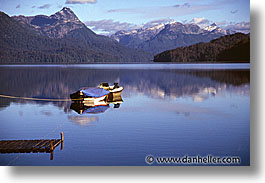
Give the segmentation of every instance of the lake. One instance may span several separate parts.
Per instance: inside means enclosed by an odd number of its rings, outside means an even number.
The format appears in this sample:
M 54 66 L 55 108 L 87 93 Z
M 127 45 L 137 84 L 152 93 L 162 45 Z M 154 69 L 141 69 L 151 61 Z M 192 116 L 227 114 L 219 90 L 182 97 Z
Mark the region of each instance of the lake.
M 0 140 L 49 139 L 60 138 L 60 132 L 64 133 L 63 151 L 59 147 L 55 148 L 52 161 L 49 153 L 19 153 L 0 154 L 0 165 L 9 165 L 13 166 L 26 165 L 149 165 L 146 161 L 146 156 L 163 157 L 206 156 L 226 157 L 231 156 L 241 157 L 240 165 L 250 165 L 250 75 L 249 64 L 146 64 L 101 64 L 95 65 L 36 65 L 0 66 L 0 94 L 11 96 L 51 99 L 51 101 L 30 100 L 22 98 L 10 98 L 0 97 Z M 81 112 L 79 108 L 74 108 L 72 101 L 56 101 L 56 99 L 69 99 L 69 95 L 82 87 L 91 86 L 98 86 L 101 82 L 117 83 L 124 88 L 121 95 L 123 101 L 117 105 L 111 103 L 101 110 L 96 112 L 84 112 L 87 108 Z M 179 164 L 162 164 L 166 165 L 181 165 Z M 155 162 L 150 165 L 160 165 Z

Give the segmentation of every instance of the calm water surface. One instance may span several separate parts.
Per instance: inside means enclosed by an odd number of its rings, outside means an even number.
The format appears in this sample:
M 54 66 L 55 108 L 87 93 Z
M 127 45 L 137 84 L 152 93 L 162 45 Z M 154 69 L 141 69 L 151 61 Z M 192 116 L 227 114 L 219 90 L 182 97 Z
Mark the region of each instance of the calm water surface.
M 0 66 L 0 94 L 25 97 L 34 97 L 51 99 L 66 98 L 81 87 L 88 86 L 96 86 L 102 82 L 117 82 L 124 87 L 122 94 L 123 103 L 116 109 L 112 103 L 99 113 L 86 113 L 80 114 L 71 108 L 71 102 L 48 102 L 19 99 L 0 98 L 0 140 L 49 139 L 60 138 L 60 132 L 64 131 L 64 147 L 62 152 L 58 146 L 54 152 L 54 159 L 50 161 L 50 153 L 0 154 L 0 165 L 147 165 L 144 158 L 148 155 L 181 157 L 185 155 L 193 156 L 198 155 L 205 156 L 209 155 L 216 156 L 240 156 L 242 165 L 249 165 L 250 157 L 250 73 L 248 64 L 198 65 L 171 65 L 163 64 L 141 65 L 115 65 L 43 66 Z

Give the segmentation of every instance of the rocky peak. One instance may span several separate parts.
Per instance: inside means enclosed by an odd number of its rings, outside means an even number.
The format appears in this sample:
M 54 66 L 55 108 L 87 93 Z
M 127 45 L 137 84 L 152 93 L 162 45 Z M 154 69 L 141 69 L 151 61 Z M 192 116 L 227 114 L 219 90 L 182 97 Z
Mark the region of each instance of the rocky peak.
M 67 34 L 73 30 L 86 27 L 78 18 L 70 8 L 65 7 L 61 9 L 61 10 L 50 16 L 43 15 L 39 15 L 27 17 L 23 16 L 17 16 L 13 17 L 13 18 L 21 23 L 27 24 L 29 25 L 41 34 L 42 34 L 51 38 L 62 38 Z
M 218 25 L 216 23 L 212 23 L 210 26 L 214 27 Z
M 219 29 L 219 28 L 216 23 L 214 23 L 204 28 L 206 30 L 210 32 L 214 31 L 218 29 Z
M 178 28 L 185 25 L 181 24 L 183 23 L 177 22 L 171 22 L 164 27 L 167 29 L 174 28 Z
M 78 17 L 77 17 L 71 9 L 67 7 L 62 8 L 60 11 L 59 11 L 52 15 L 50 16 L 53 18 L 59 19 L 60 20 L 75 21 L 79 21 Z
M 216 23 L 214 23 L 204 28 L 204 30 L 205 30 L 212 33 L 217 33 L 225 35 L 233 34 L 236 32 L 231 30 L 226 30 L 219 27 L 219 25 L 218 27 Z
M 165 31 L 167 32 L 171 32 L 175 34 L 177 33 L 180 34 L 178 33 L 189 34 L 198 34 L 203 32 L 203 31 L 198 25 L 192 24 L 183 24 L 179 22 L 172 22 L 174 23 L 170 23 L 165 26 Z
M 143 41 L 147 40 L 153 37 L 159 33 L 163 28 L 164 30 L 165 25 L 163 24 L 159 24 L 149 27 L 144 27 L 137 29 L 131 30 L 129 31 L 121 30 L 112 35 L 111 34 L 111 38 L 119 42 L 120 42 L 120 39 L 123 39 L 123 42 L 126 39 L 135 39 Z

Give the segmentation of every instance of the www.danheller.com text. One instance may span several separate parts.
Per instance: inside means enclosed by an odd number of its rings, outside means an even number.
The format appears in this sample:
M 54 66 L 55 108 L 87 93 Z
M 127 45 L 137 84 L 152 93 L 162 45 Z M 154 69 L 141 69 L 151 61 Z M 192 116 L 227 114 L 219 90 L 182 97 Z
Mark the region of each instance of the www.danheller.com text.
M 164 157 L 166 156 L 160 157 L 155 157 L 151 155 L 147 155 L 149 156 L 146 156 L 145 160 L 147 164 L 155 164 L 153 163 L 162 164 L 185 164 L 189 165 L 194 164 L 204 164 L 208 165 L 213 164 L 221 164 L 225 165 L 225 164 L 229 165 L 236 164 L 240 164 L 241 160 L 240 157 L 234 156 L 221 157 L 209 155 L 205 156 L 199 156 L 201 155 L 193 156 L 188 156 L 186 155 L 182 157 Z

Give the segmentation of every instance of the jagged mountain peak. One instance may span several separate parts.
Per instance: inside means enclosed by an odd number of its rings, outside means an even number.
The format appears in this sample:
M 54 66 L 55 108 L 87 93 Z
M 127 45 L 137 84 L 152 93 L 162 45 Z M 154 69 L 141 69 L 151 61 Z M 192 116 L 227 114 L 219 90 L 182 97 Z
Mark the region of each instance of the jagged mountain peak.
M 165 25 L 165 28 L 169 28 L 176 27 L 183 26 L 185 25 L 179 22 L 174 21 L 172 22 L 171 22 Z
M 162 24 L 157 24 L 153 26 L 145 28 L 145 30 L 150 30 L 163 29 L 165 26 L 165 24 L 161 23 Z
M 220 33 L 224 35 L 234 34 L 235 32 L 236 31 L 222 29 L 222 28 L 217 25 L 216 23 L 212 23 L 212 24 L 204 28 L 204 30 L 208 31 L 212 33 Z
M 71 9 L 67 7 L 64 7 L 59 11 L 54 14 L 59 14 L 63 15 L 68 14 L 66 15 L 71 15 L 75 16 L 75 14 Z
M 68 11 L 73 12 L 69 7 L 63 7 L 61 11 Z
M 75 14 L 70 8 L 66 7 L 64 7 L 59 11 L 49 16 L 43 15 L 39 15 L 27 17 L 23 16 L 18 16 L 12 17 L 16 20 L 22 23 L 30 25 L 32 27 L 41 34 L 45 35 L 51 38 L 62 38 L 70 32 L 76 29 L 78 29 L 86 27 L 78 18 Z
M 79 21 L 78 17 L 77 17 L 73 11 L 69 8 L 67 7 L 63 7 L 61 10 L 50 16 L 52 17 L 63 20 L 69 20 L 67 21 L 72 20 Z
M 209 26 L 213 26 L 213 27 L 218 25 L 215 23 L 213 23 Z
M 198 24 L 177 22 L 178 21 L 172 21 L 166 24 L 156 25 L 150 28 L 142 28 L 129 31 L 119 31 L 110 37 L 125 45 L 132 48 L 142 49 L 150 53 L 155 54 L 159 53 L 166 50 L 173 49 L 177 47 L 188 46 L 200 42 L 208 42 L 213 39 L 220 38 L 218 37 L 225 35 L 233 33 L 228 30 L 222 29 L 214 23 L 205 28 L 201 28 Z
M 112 35 L 111 34 L 111 38 L 119 42 L 122 41 L 122 42 L 126 40 L 124 39 L 134 39 L 138 42 L 140 42 L 148 40 L 156 35 L 162 30 L 165 28 L 165 24 L 157 24 L 150 27 L 143 27 L 141 28 L 128 31 L 124 30 L 121 30 Z M 122 39 L 122 40 L 120 39 L 121 37 Z
M 221 28 L 215 23 L 214 23 L 210 24 L 210 25 L 205 27 L 204 30 L 206 30 L 210 32 L 215 31 L 221 30 Z
M 199 34 L 204 32 L 198 25 L 194 24 L 185 24 L 178 22 L 174 22 L 170 23 L 166 25 L 165 24 L 165 29 L 161 31 L 169 32 L 175 34 L 180 34 L 178 33 L 185 34 Z

